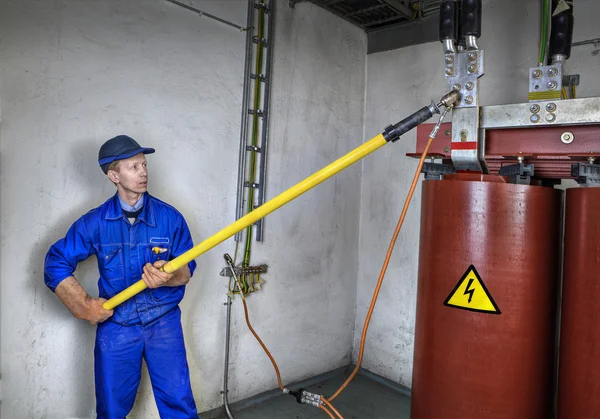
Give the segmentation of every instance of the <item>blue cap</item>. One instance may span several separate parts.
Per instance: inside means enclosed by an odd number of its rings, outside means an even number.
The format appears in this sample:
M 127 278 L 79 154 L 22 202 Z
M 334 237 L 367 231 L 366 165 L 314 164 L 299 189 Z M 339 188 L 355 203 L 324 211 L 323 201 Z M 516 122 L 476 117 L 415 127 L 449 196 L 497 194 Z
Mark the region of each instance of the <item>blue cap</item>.
M 114 161 L 126 159 L 141 153 L 148 154 L 154 153 L 156 149 L 142 147 L 131 137 L 124 135 L 119 135 L 105 142 L 100 148 L 98 158 L 98 162 L 104 173 L 106 174 L 108 170 L 108 166 Z

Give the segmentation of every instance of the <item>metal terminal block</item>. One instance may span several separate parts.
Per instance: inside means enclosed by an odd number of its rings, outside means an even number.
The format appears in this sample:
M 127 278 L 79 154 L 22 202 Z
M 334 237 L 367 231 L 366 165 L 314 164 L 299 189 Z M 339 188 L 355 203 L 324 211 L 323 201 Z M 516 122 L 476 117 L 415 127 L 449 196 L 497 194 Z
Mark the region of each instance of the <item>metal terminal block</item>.
M 529 102 L 533 102 L 551 100 L 560 100 L 562 96 L 561 91 L 563 85 L 562 64 L 560 63 L 555 63 L 554 65 L 530 68 L 529 77 Z
M 523 160 L 521 156 L 519 159 L 519 163 L 510 165 L 504 166 L 500 169 L 498 175 L 503 176 L 508 176 L 510 180 L 510 183 L 528 185 L 531 183 L 531 179 L 534 175 L 534 165 L 532 164 L 526 165 L 522 163 Z
M 234 270 L 235 275 L 239 277 L 239 276 L 251 274 L 262 274 L 267 273 L 268 265 L 258 265 L 260 266 L 235 267 Z M 232 277 L 233 275 L 230 267 L 226 267 L 220 272 L 220 276 L 227 277 Z
M 458 88 L 459 93 L 461 100 L 456 103 L 455 108 L 468 107 L 478 107 L 478 80 L 484 73 L 484 50 L 476 51 L 463 51 L 453 54 L 446 55 L 446 60 L 447 66 L 445 70 L 446 77 L 453 89 Z M 449 63 L 448 57 L 452 57 Z
M 450 174 L 456 174 L 456 169 L 452 165 L 436 163 L 424 163 L 421 173 L 425 173 L 425 180 L 441 180 L 442 176 Z
M 600 165 L 592 164 L 579 163 L 571 165 L 571 174 L 579 184 L 594 185 L 600 186 Z

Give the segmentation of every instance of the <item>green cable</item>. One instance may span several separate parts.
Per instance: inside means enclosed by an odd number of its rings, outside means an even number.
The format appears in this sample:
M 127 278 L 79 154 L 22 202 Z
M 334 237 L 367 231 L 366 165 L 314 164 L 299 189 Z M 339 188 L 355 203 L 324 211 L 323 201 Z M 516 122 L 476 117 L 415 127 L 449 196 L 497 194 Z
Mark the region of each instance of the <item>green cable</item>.
M 541 33 L 540 46 L 539 59 L 538 61 L 541 67 L 545 64 L 545 59 L 547 46 L 548 26 L 548 20 L 549 0 L 542 0 L 542 18 Z

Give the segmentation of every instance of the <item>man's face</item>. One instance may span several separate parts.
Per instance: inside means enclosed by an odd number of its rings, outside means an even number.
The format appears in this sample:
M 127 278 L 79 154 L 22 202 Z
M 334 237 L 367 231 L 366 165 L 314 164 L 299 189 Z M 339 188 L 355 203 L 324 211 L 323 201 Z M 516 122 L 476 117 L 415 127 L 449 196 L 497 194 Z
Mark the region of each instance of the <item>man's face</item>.
M 146 158 L 142 152 L 136 155 L 127 159 L 121 160 L 116 171 L 109 170 L 108 175 L 111 180 L 116 184 L 118 189 L 122 189 L 126 192 L 130 192 L 138 194 L 146 193 L 147 189 L 148 175 Z

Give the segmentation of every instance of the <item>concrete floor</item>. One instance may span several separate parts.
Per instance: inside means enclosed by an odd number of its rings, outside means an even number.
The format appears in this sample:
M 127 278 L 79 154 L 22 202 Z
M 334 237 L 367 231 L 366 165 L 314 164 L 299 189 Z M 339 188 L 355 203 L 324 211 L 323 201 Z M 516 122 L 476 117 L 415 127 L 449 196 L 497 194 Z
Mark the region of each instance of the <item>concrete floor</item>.
M 410 415 L 410 401 L 409 397 L 365 375 L 358 375 L 333 403 L 336 408 L 345 419 L 363 419 L 367 418 L 388 419 L 408 419 Z M 234 419 L 295 419 L 328 418 L 327 414 L 316 407 L 298 404 L 291 396 L 281 395 L 254 406 L 238 411 L 233 411 Z M 346 378 L 340 375 L 325 381 L 305 388 L 310 391 L 318 394 L 329 395 L 336 391 Z

